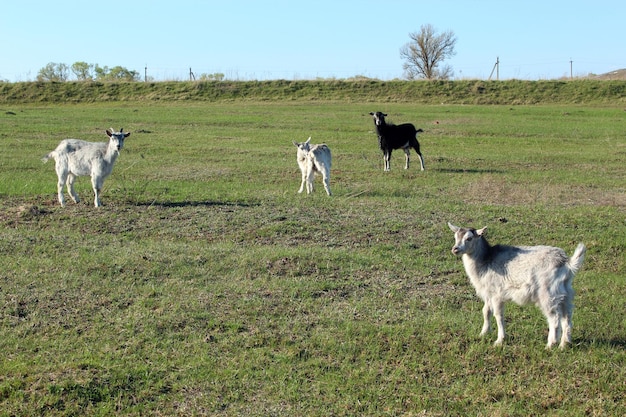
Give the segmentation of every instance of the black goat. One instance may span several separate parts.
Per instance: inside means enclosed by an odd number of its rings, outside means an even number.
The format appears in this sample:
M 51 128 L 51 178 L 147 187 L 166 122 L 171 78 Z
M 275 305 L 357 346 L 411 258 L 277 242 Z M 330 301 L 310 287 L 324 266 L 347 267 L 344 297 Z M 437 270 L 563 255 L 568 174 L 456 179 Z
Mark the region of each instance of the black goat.
M 384 155 L 384 171 L 389 171 L 391 154 L 394 149 L 403 149 L 406 156 L 405 170 L 409 168 L 410 148 L 414 148 L 420 158 L 421 170 L 425 170 L 424 165 L 423 157 L 420 151 L 420 147 L 416 134 L 424 131 L 421 129 L 416 129 L 414 125 L 409 123 L 399 125 L 387 124 L 384 117 L 388 115 L 381 112 L 369 112 L 373 117 L 379 141 L 379 145 Z

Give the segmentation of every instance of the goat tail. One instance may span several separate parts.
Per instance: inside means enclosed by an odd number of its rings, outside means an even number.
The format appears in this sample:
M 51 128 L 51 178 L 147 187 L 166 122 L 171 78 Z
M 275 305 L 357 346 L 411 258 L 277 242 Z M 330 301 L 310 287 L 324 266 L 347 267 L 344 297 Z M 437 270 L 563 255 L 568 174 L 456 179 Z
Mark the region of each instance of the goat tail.
M 577 271 L 581 268 L 584 261 L 586 251 L 586 247 L 583 243 L 579 243 L 572 256 L 569 261 L 569 267 L 573 274 L 577 273 Z
M 45 163 L 50 159 L 54 157 L 53 153 L 55 152 L 50 152 L 41 158 L 41 160 L 44 164 Z

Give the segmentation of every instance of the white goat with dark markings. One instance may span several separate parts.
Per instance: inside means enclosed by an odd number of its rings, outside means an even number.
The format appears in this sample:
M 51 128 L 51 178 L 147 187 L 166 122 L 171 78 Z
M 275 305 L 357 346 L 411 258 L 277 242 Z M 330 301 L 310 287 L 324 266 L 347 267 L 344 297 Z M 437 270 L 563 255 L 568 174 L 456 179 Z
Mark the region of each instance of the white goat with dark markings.
M 448 223 L 449 228 L 454 232 L 455 242 L 451 253 L 461 256 L 467 274 L 479 297 L 484 301 L 483 314 L 484 321 L 480 335 L 483 336 L 490 331 L 490 318 L 495 315 L 498 331 L 496 345 L 501 345 L 505 337 L 504 322 L 504 302 L 511 300 L 520 305 L 534 303 L 539 307 L 547 319 L 549 328 L 547 348 L 551 348 L 560 336 L 560 348 L 563 349 L 571 340 L 574 289 L 572 285 L 574 276 L 583 264 L 586 249 L 584 244 L 579 243 L 572 257 L 568 259 L 567 255 L 562 249 L 548 246 L 509 246 L 499 245 L 491 246 L 484 237 L 486 228 L 479 229 L 458 227 Z
M 302 193 L 306 185 L 307 194 L 313 192 L 313 184 L 314 176 L 318 174 L 322 176 L 325 190 L 328 195 L 332 195 L 330 188 L 331 152 L 326 144 L 320 144 L 310 145 L 311 136 L 307 141 L 302 143 L 293 142 L 297 149 L 297 161 L 301 171 L 302 179 L 300 188 L 298 193 Z
M 73 184 L 77 176 L 90 176 L 95 196 L 93 204 L 97 207 L 101 206 L 100 195 L 104 181 L 112 172 L 113 167 L 126 138 L 130 135 L 130 132 L 124 134 L 123 129 L 116 133 L 112 128 L 106 132 L 110 142 L 91 142 L 75 139 L 66 139 L 60 142 L 56 149 L 42 158 L 42 162 L 46 162 L 52 157 L 55 161 L 55 167 L 58 178 L 57 188 L 58 194 L 58 200 L 62 206 L 66 206 L 62 188 L 67 184 L 67 190 L 74 202 L 78 203 L 80 199 L 74 189 Z

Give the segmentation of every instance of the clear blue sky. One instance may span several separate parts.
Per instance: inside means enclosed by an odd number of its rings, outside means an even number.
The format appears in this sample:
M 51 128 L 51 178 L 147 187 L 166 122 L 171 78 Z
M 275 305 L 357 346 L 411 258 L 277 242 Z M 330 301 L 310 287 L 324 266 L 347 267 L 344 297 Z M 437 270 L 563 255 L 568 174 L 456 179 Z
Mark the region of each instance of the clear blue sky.
M 572 59 L 574 76 L 603 73 L 626 67 L 626 0 L 595 1 L 419 0 L 322 0 L 310 1 L 288 0 L 153 1 L 113 0 L 50 1 L 13 0 L 3 2 L 0 12 L 0 79 L 13 82 L 34 80 L 39 70 L 51 62 L 70 65 L 79 61 L 111 67 L 118 66 L 137 71 L 143 76 L 145 66 L 149 77 L 158 80 L 188 80 L 190 67 L 195 74 L 223 73 L 229 80 L 343 78 L 360 75 L 387 80 L 404 76 L 399 49 L 409 41 L 409 33 L 419 31 L 422 24 L 431 24 L 439 31 L 452 30 L 457 38 L 456 55 L 445 62 L 453 68 L 455 79 L 488 78 L 498 57 L 500 61 L 500 79 L 549 79 L 569 76 Z

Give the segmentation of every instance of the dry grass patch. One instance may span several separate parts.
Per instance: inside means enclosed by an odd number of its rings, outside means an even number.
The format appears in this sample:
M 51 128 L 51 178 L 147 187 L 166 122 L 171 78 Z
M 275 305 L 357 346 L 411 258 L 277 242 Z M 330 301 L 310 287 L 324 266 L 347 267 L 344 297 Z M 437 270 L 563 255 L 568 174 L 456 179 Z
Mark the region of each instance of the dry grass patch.
M 500 175 L 484 174 L 467 183 L 464 201 L 471 203 L 475 203 L 478 197 L 482 203 L 496 206 L 500 205 L 509 206 L 539 204 L 553 206 L 578 206 L 583 205 L 622 207 L 626 207 L 626 192 L 622 190 L 603 190 L 598 187 L 577 185 L 564 185 L 560 183 L 555 183 L 548 179 L 545 183 L 529 182 L 524 183 L 519 180 L 511 180 Z

